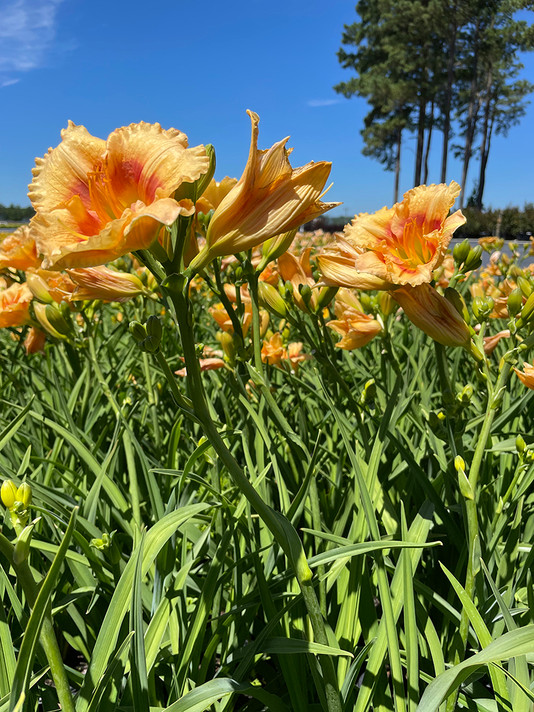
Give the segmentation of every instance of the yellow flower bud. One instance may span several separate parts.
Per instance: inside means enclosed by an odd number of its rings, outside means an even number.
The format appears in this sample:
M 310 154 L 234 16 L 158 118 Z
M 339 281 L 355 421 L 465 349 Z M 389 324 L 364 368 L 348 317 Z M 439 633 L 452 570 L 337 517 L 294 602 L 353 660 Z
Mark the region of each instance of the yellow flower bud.
M 23 482 L 17 490 L 16 495 L 16 500 L 20 502 L 24 505 L 24 508 L 28 508 L 31 503 L 32 499 L 32 492 L 31 487 L 28 482 Z
M 16 501 L 17 495 L 17 487 L 15 483 L 11 480 L 5 480 L 2 484 L 0 494 L 2 502 L 7 509 L 11 509 Z

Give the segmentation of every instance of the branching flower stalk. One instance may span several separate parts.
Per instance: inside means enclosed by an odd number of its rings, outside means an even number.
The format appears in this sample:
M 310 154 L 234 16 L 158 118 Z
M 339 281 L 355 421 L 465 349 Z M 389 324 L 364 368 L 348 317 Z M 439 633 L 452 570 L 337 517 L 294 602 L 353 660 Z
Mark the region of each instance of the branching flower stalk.
M 167 283 L 165 289 L 173 305 L 180 332 L 187 371 L 189 393 L 195 414 L 203 427 L 204 433 L 223 463 L 235 484 L 247 499 L 266 525 L 286 555 L 295 573 L 310 620 L 316 642 L 325 645 L 329 644 L 324 621 L 312 582 L 312 573 L 307 563 L 300 539 L 287 519 L 267 505 L 252 485 L 224 442 L 211 416 L 207 402 L 196 352 L 191 311 L 189 301 L 185 295 L 187 290 L 187 281 L 175 275 Z M 329 656 L 321 656 L 320 661 L 324 678 L 328 712 L 341 712 L 342 706 L 333 662 Z

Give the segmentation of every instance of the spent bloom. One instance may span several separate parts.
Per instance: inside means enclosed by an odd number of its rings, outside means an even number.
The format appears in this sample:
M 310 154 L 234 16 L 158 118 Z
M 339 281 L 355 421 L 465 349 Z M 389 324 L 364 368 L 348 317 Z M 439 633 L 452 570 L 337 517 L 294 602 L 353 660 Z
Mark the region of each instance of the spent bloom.
M 98 299 L 105 302 L 124 302 L 143 293 L 145 290 L 142 282 L 136 275 L 113 270 L 107 267 L 101 266 L 97 267 L 66 270 L 76 287 L 70 296 L 70 301 L 89 300 Z
M 433 271 L 442 264 L 453 232 L 466 221 L 460 210 L 448 215 L 460 191 L 459 185 L 453 181 L 450 185 L 443 184 L 417 187 L 405 193 L 403 200 L 390 208 L 385 207 L 373 214 L 363 213 L 356 216 L 351 224 L 347 225 L 335 244 L 326 248 L 317 259 L 326 284 L 363 289 L 392 289 L 404 285 L 416 286 L 432 281 Z
M 520 369 L 514 368 L 515 372 L 523 384 L 530 389 L 534 389 L 534 365 L 525 362 L 523 365 L 523 371 L 518 370 Z
M 266 150 L 257 149 L 259 116 L 249 110 L 252 128 L 249 156 L 242 177 L 220 202 L 211 219 L 206 236 L 206 245 L 190 265 L 192 269 L 200 270 L 215 257 L 229 255 L 250 249 L 273 237 L 291 230 L 334 207 L 338 203 L 323 203 L 320 199 L 332 165 L 327 162 L 309 163 L 293 170 L 288 159 L 290 151 L 286 147 L 287 137 Z
M 159 124 L 139 123 L 117 129 L 111 133 L 106 141 L 93 136 L 83 127 L 70 123 L 62 133 L 62 143 L 36 162 L 28 194 L 37 213 L 31 223 L 38 249 L 44 257 L 43 268 L 88 267 L 104 264 L 130 251 L 148 248 L 157 238 L 163 227 L 172 225 L 179 215 L 193 215 L 194 207 L 190 200 L 180 198 L 180 189 L 184 183 L 193 183 L 209 170 L 209 160 L 204 145 L 189 148 L 186 135 L 175 129 L 163 130 Z

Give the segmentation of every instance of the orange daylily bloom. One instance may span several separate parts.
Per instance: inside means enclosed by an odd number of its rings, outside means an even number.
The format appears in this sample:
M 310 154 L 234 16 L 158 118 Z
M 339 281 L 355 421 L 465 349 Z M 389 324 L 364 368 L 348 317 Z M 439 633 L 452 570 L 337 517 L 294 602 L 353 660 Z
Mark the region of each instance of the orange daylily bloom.
M 206 214 L 210 212 L 210 210 L 215 210 L 230 191 L 237 184 L 237 179 L 226 176 L 218 183 L 213 177 L 200 198 L 197 201 L 195 205 L 196 211 Z
M 273 237 L 291 230 L 334 207 L 339 203 L 321 203 L 320 198 L 332 165 L 327 162 L 310 163 L 297 169 L 291 167 L 288 158 L 290 152 L 285 146 L 288 139 L 283 139 L 267 150 L 257 150 L 259 116 L 248 110 L 252 125 L 252 133 L 248 160 L 243 174 L 237 183 L 223 199 L 213 214 L 207 231 L 205 247 L 190 265 L 192 269 L 200 270 L 215 257 L 229 255 L 250 249 Z
M 283 344 L 281 333 L 276 332 L 268 339 L 263 342 L 261 350 L 261 356 L 262 362 L 272 365 L 280 364 L 283 360 L 287 359 L 287 352 Z
M 293 342 L 288 344 L 287 349 L 287 360 L 289 363 L 291 370 L 295 373 L 297 373 L 300 363 L 310 359 L 311 358 L 310 354 L 302 353 L 303 343 L 301 342 Z
M 70 301 L 90 300 L 96 299 L 106 302 L 124 302 L 141 294 L 145 291 L 141 280 L 135 275 L 110 269 L 103 266 L 68 270 L 66 271 L 76 286 L 70 297 Z
M 29 192 L 36 214 L 31 223 L 38 249 L 44 255 L 43 268 L 88 267 L 104 264 L 130 251 L 148 248 L 157 238 L 163 227 L 172 225 L 179 215 L 192 215 L 195 207 L 190 200 L 178 198 L 181 184 L 194 182 L 208 171 L 209 161 L 204 145 L 188 148 L 186 135 L 174 129 L 165 130 L 158 124 L 139 123 L 114 130 L 106 141 L 90 135 L 85 128 L 69 122 L 68 128 L 62 131 L 62 142 L 41 159 L 37 159 Z
M 444 297 L 428 284 L 424 283 L 413 287 L 407 285 L 392 292 L 392 296 L 402 308 L 407 316 L 415 325 L 440 344 L 447 346 L 461 346 L 468 347 L 471 341 L 470 332 L 464 320 L 454 306 Z
M 514 370 L 521 381 L 526 387 L 534 390 L 534 365 L 525 362 L 523 365 L 523 372 L 514 367 Z
M 15 283 L 4 290 L 0 291 L 0 328 L 21 326 L 30 320 L 29 307 L 33 295 L 25 283 Z
M 373 214 L 361 213 L 346 227 L 343 234 L 334 245 L 327 248 L 317 259 L 326 284 L 363 289 L 394 289 L 400 285 L 417 286 L 431 281 L 433 271 L 441 265 L 454 230 L 466 221 L 460 210 L 448 217 L 449 211 L 460 191 L 459 185 L 453 181 L 449 186 L 443 184 L 417 187 L 405 193 L 403 201 L 390 208 L 385 207 Z
M 29 269 L 38 267 L 41 261 L 38 256 L 34 237 L 31 233 L 29 226 L 24 225 L 20 227 L 13 233 L 5 237 L 0 243 L 0 269 L 5 268 L 10 268 L 25 271 Z
M 40 329 L 35 327 L 31 327 L 24 341 L 24 345 L 27 355 L 36 353 L 44 351 L 44 346 L 46 339 L 46 333 Z
M 337 319 L 329 321 L 326 325 L 343 338 L 335 345 L 339 348 L 350 350 L 362 347 L 371 341 L 382 329 L 381 323 L 370 315 L 364 313 L 360 303 L 355 294 L 350 289 L 340 289 L 336 296 L 334 309 Z

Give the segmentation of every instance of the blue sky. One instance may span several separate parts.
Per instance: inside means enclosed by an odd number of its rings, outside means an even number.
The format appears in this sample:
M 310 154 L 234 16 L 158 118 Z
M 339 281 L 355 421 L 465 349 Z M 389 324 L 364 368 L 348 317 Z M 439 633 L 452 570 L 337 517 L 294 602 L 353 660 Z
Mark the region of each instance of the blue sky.
M 260 148 L 266 148 L 287 135 L 294 150 L 291 160 L 294 167 L 312 160 L 330 160 L 333 164 L 328 200 L 344 202 L 335 213 L 346 215 L 375 210 L 392 202 L 393 174 L 385 172 L 380 164 L 362 156 L 360 130 L 368 107 L 363 99 L 346 99 L 333 91 L 332 86 L 351 77 L 336 60 L 344 24 L 355 22 L 354 0 L 206 0 L 202 3 L 182 0 L 145 2 L 116 0 L 0 0 L 0 203 L 28 205 L 26 194 L 35 158 L 60 142 L 60 132 L 69 119 L 86 126 L 92 134 L 105 138 L 116 127 L 142 120 L 180 129 L 188 135 L 191 145 L 213 142 L 217 153 L 217 178 L 241 175 L 248 152 L 250 125 L 245 110 L 250 107 L 260 115 Z M 518 127 L 512 128 L 507 138 L 494 137 L 487 175 L 485 205 L 498 207 L 534 201 L 532 174 L 534 109 L 532 104 Z M 400 189 L 412 188 L 414 141 L 404 144 L 405 160 Z M 429 182 L 439 181 L 440 136 L 437 132 Z M 534 56 L 526 55 L 524 77 L 534 81 Z M 448 179 L 461 180 L 460 164 L 451 160 Z

